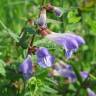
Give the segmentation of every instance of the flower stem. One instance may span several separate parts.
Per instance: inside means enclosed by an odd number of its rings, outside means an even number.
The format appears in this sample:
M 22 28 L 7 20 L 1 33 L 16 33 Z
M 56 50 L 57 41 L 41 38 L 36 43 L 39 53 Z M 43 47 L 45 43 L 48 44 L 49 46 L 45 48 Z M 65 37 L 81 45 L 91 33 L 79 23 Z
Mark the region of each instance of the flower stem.
M 61 26 L 61 31 L 64 32 L 65 31 L 65 27 L 64 20 L 65 16 L 64 13 L 63 13 L 60 19 L 61 23 L 62 21 Z M 61 4 L 59 4 L 63 7 L 61 8 L 64 8 L 64 2 L 63 4 L 64 0 L 61 0 Z
M 35 35 L 33 35 L 30 42 L 28 49 L 33 46 L 34 38 L 35 40 Z M 45 0 L 42 0 L 41 5 L 40 11 L 41 11 L 42 6 L 45 4 Z M 40 14 L 40 13 L 39 11 L 39 16 Z
M 82 88 L 86 88 L 86 82 L 89 83 L 87 82 L 89 78 L 89 74 L 88 77 L 82 82 L 80 86 L 77 90 L 74 96 L 80 96 L 80 89 Z M 89 72 L 90 75 L 93 69 L 93 66 L 92 66 Z
M 33 46 L 34 38 L 35 40 L 35 35 L 33 35 L 31 39 L 30 46 L 30 47 Z

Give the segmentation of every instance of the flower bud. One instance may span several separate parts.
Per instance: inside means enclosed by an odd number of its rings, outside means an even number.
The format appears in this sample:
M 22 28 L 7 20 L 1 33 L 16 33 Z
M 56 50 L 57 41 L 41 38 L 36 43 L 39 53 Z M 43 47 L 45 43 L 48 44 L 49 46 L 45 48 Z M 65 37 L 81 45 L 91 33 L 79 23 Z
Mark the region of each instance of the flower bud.
M 61 9 L 57 7 L 53 7 L 55 8 L 53 9 L 56 15 L 56 16 L 61 17 L 62 13 Z
M 23 75 L 25 79 L 29 79 L 31 77 L 32 73 L 32 65 L 31 56 L 29 54 L 27 57 L 19 67 L 19 70 Z
M 83 71 L 81 72 L 80 73 L 81 77 L 85 79 L 88 77 L 89 73 L 87 71 Z
M 43 8 L 41 11 L 40 16 L 37 21 L 37 23 L 40 27 L 45 28 L 47 27 L 46 22 L 46 9 Z

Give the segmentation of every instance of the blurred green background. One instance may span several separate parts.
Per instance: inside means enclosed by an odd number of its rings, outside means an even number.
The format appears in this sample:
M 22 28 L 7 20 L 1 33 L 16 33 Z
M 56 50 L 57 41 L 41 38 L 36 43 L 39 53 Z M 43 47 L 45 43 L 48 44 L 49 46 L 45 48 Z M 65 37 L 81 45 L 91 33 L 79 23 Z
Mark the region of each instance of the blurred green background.
M 19 46 L 17 46 L 16 42 L 18 42 L 18 37 L 22 28 L 24 25 L 27 19 L 31 18 L 32 19 L 37 19 L 39 14 L 40 8 L 40 6 L 42 2 L 42 0 L 1 0 L 0 3 L 0 96 L 25 96 L 24 94 L 22 95 L 19 94 L 17 86 L 18 85 L 16 82 L 19 80 L 19 83 L 23 80 L 19 79 L 18 80 L 18 65 L 22 62 L 26 52 Z M 86 42 L 86 44 L 80 48 L 76 54 L 75 53 L 71 60 L 70 60 L 66 62 L 70 63 L 76 67 L 79 71 L 84 70 L 89 71 L 92 66 L 96 64 L 96 0 L 45 0 L 45 4 L 50 3 L 55 6 L 60 7 L 63 12 L 63 16 L 61 17 L 56 17 L 54 13 L 48 13 L 47 15 L 48 25 L 49 29 L 53 30 L 55 32 L 59 32 L 63 33 L 69 31 L 71 31 L 80 35 L 84 37 Z M 60 81 L 60 83 L 58 88 L 55 90 L 58 91 L 56 94 L 55 93 L 54 90 L 49 95 L 52 96 L 75 96 L 71 94 L 71 90 L 67 95 L 66 91 L 66 85 L 62 84 L 64 83 L 61 78 Z M 94 84 L 96 85 L 96 69 L 95 71 L 96 67 L 95 65 L 92 71 L 92 73 L 93 79 L 91 80 L 93 85 L 91 86 L 94 91 L 96 91 L 96 86 L 93 86 Z M 57 50 L 52 50 L 54 49 L 50 48 L 51 44 L 49 47 L 47 46 L 51 52 L 53 52 L 58 58 L 58 54 Z M 82 88 L 81 96 L 87 96 L 83 94 L 86 93 Z M 46 94 L 40 95 L 37 94 L 33 96 L 48 96 Z M 39 36 L 34 42 L 38 42 L 40 41 L 42 44 L 42 41 L 38 40 Z M 17 85 L 14 86 L 16 87 L 13 87 L 14 83 L 13 85 L 14 81 Z M 62 57 L 64 56 L 63 53 L 59 56 Z M 28 96 L 32 96 L 34 95 L 25 95 Z M 46 87 L 45 90 L 48 90 Z M 59 95 L 57 94 L 59 92 L 60 94 Z M 45 85 L 46 83 L 45 81 L 45 83 L 43 82 Z M 64 88 L 63 85 L 64 85 L 65 86 Z M 79 87 L 77 86 L 76 86 L 77 88 Z M 55 95 L 52 95 L 54 93 Z M 52 86 L 55 84 L 51 85 Z M 63 94 L 65 94 L 66 92 L 66 95 Z

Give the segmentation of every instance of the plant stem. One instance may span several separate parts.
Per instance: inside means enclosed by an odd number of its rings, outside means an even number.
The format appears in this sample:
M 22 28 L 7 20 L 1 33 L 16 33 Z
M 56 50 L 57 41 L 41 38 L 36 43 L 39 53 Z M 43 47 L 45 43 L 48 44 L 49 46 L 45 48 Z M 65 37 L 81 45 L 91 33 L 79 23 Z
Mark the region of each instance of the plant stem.
M 33 46 L 34 38 L 35 40 L 35 35 L 33 35 L 31 39 L 30 46 Z
M 64 25 L 65 27 L 64 22 L 64 12 L 63 14 L 60 19 L 61 19 L 61 23 L 62 21 L 61 26 L 61 31 L 64 32 Z M 62 8 L 64 7 L 63 2 L 65 1 L 61 0 L 61 4 L 59 4 L 63 7 Z
M 80 94 L 80 89 L 86 87 L 86 83 L 89 78 L 89 75 L 81 84 L 79 88 L 77 90 L 74 96 L 79 96 Z M 93 65 L 89 72 L 89 74 L 92 72 L 93 68 Z
M 35 40 L 35 35 L 33 35 L 30 42 L 29 47 L 32 47 L 33 46 L 34 38 Z M 41 11 L 42 6 L 45 4 L 45 0 L 42 0 L 41 5 L 40 11 Z M 40 13 L 39 11 L 39 16 L 40 14 Z
M 42 0 L 41 7 L 45 4 L 45 0 Z

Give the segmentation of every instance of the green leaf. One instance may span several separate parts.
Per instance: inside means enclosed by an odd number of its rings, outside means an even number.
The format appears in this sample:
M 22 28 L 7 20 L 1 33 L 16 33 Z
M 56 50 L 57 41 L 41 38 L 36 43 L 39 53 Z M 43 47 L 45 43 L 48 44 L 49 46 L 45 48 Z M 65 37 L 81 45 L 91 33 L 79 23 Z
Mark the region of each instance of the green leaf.
M 25 27 L 24 30 L 24 32 L 29 32 L 29 33 L 34 35 L 37 34 L 37 30 L 36 32 L 35 28 L 29 27 Z
M 71 23 L 76 23 L 80 21 L 81 17 L 75 15 L 79 14 L 77 12 L 77 10 L 75 11 L 69 11 L 68 16 L 67 14 L 68 22 Z
M 18 35 L 17 35 L 10 30 L 8 28 L 8 32 L 11 37 L 17 42 L 19 42 L 19 40 L 17 39 L 19 39 Z
M 19 42 L 18 38 L 19 39 L 18 35 L 17 35 L 14 33 L 8 28 L 7 28 L 5 24 L 0 20 L 0 23 L 4 29 L 6 33 L 10 35 L 16 42 Z
M 6 75 L 5 72 L 6 74 L 4 66 L 5 62 L 1 60 L 0 61 L 0 74 L 4 76 Z
M 45 93 L 46 92 L 54 94 L 58 92 L 54 89 L 48 86 L 49 85 L 44 85 L 44 87 L 42 87 L 42 89 Z
M 52 24 L 56 23 L 54 24 L 58 23 L 57 24 L 63 23 L 57 20 L 51 19 L 48 18 L 47 21 L 47 23 L 54 23 Z
M 25 32 L 24 32 L 20 38 L 19 41 L 19 45 L 24 49 L 25 49 L 29 46 L 28 45 L 30 37 L 30 34 L 29 34 Z

